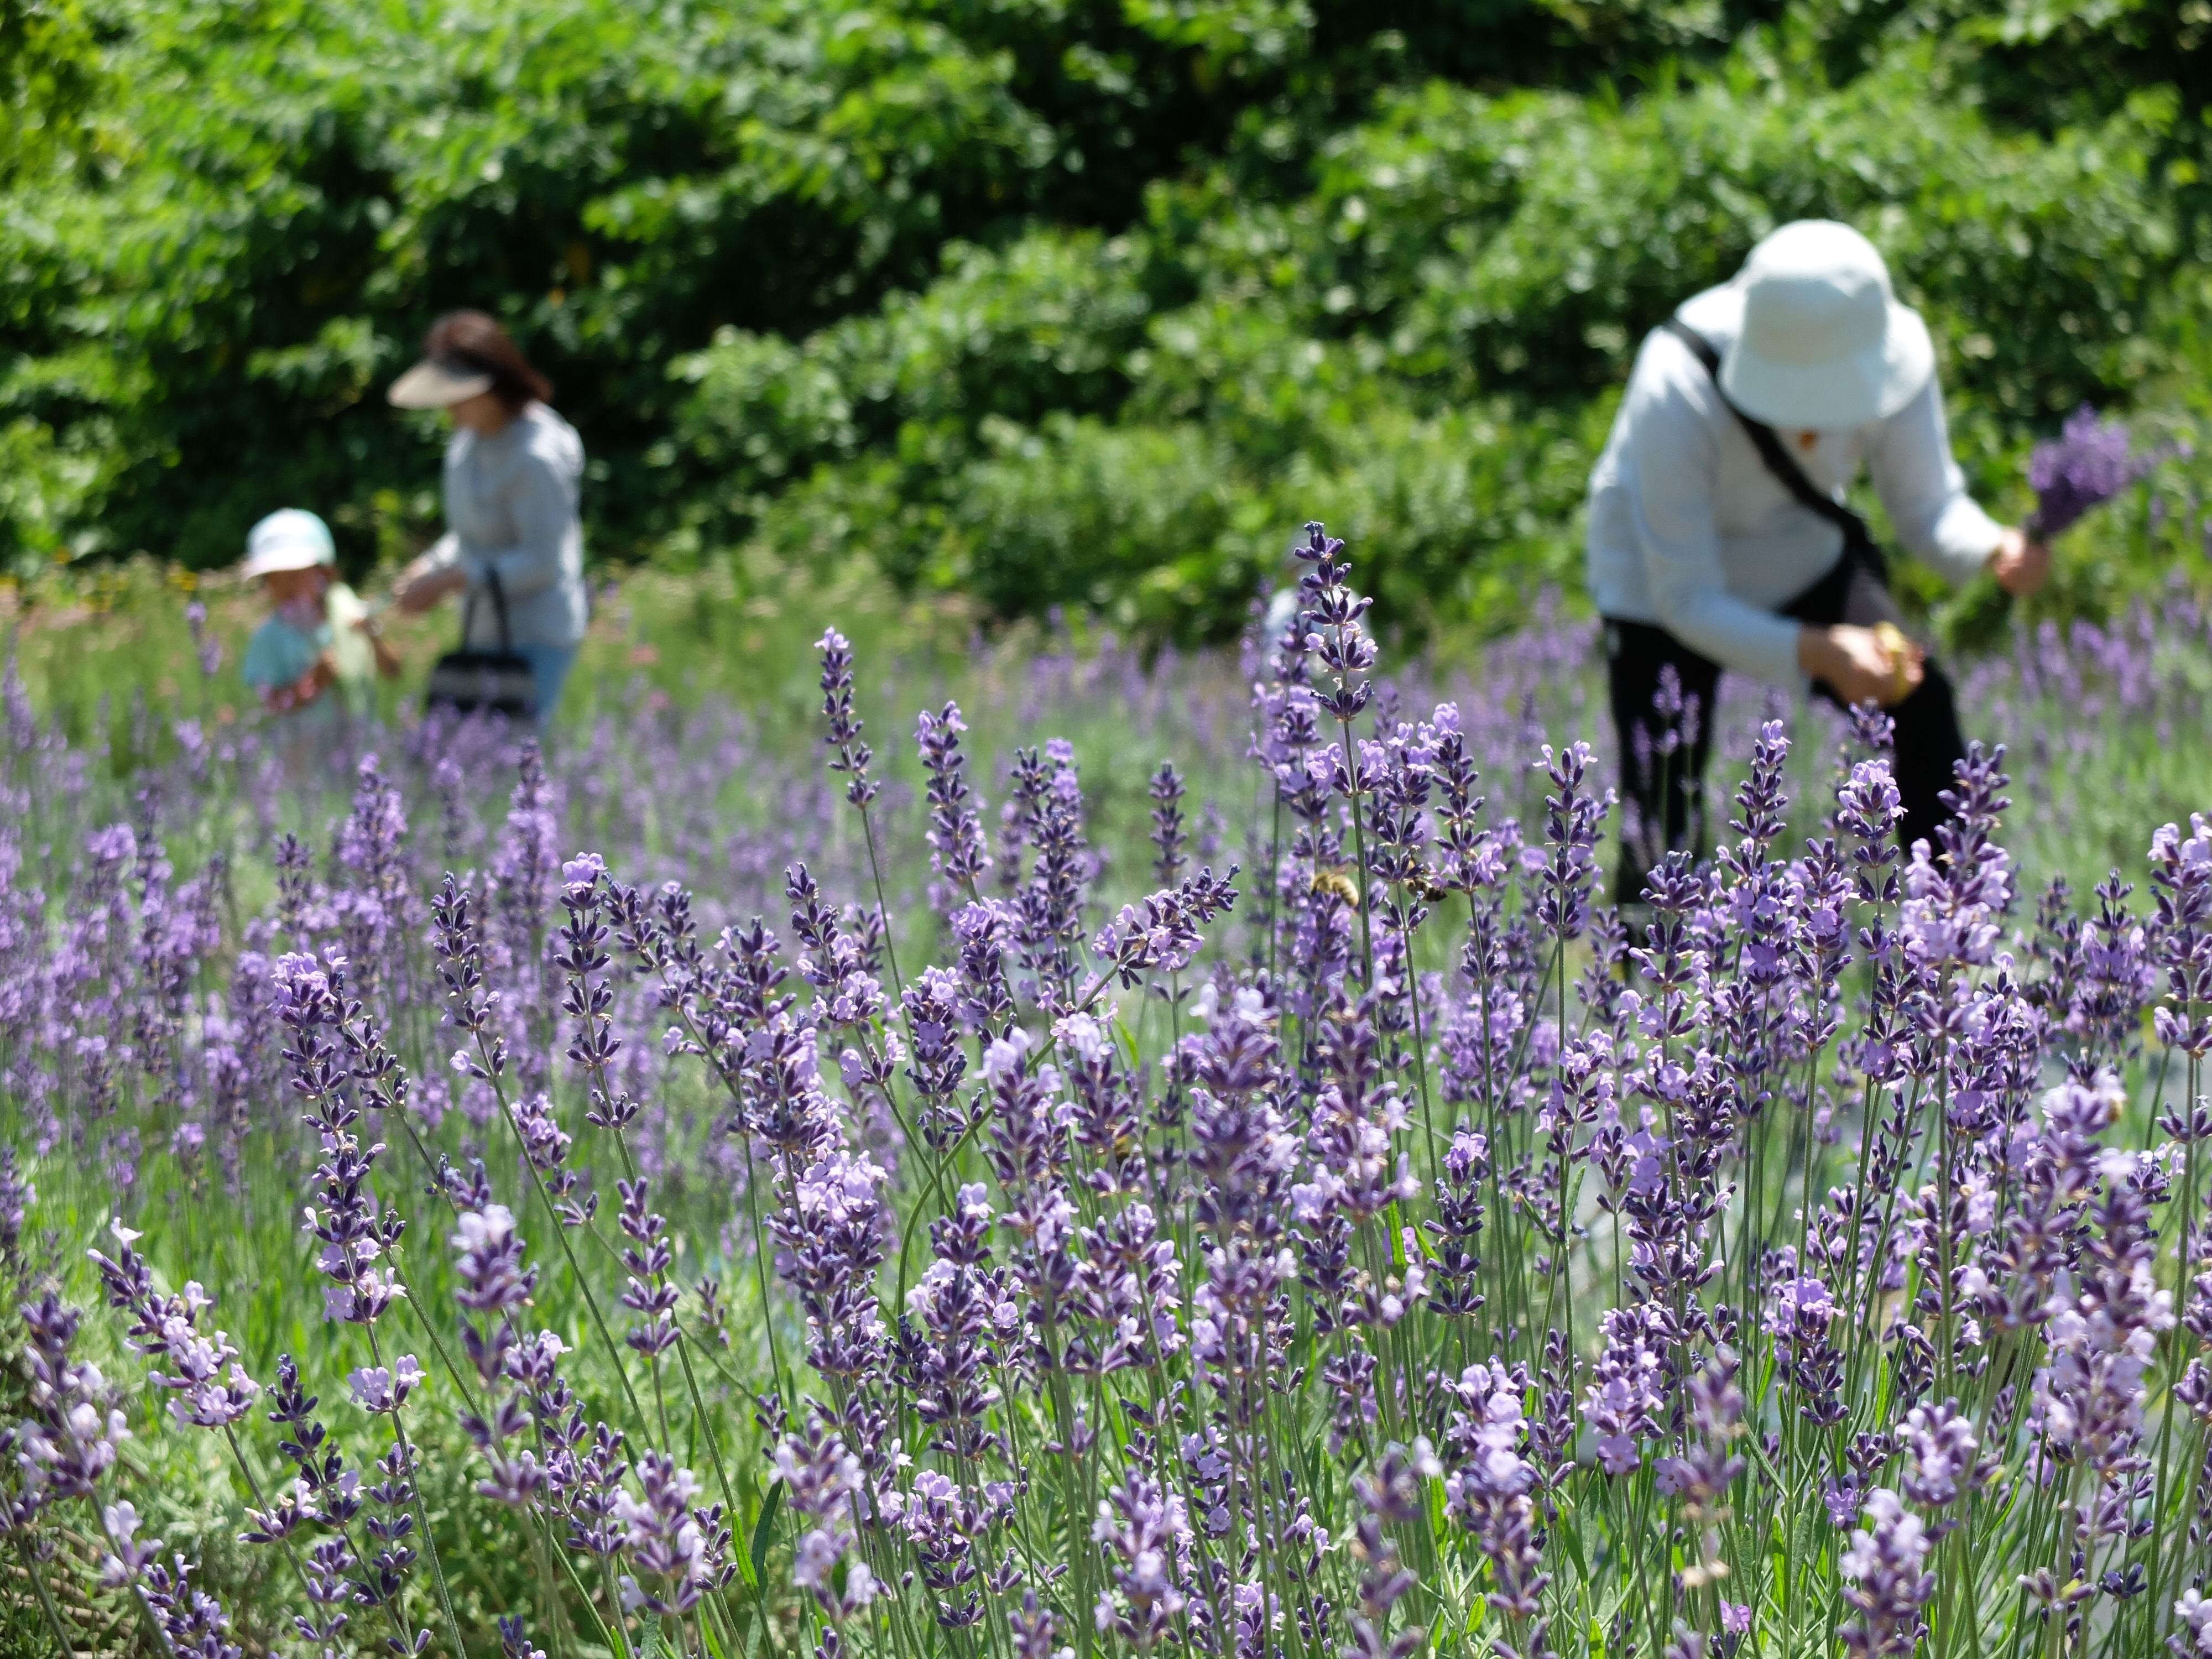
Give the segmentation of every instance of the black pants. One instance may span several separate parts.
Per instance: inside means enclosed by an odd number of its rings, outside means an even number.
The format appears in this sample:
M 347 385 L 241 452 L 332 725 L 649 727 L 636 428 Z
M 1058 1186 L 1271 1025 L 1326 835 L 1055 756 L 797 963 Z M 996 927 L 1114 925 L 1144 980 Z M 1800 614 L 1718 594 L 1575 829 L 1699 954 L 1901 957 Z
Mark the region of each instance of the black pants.
M 1622 825 L 1621 852 L 1613 894 L 1616 903 L 1640 899 L 1647 871 L 1666 850 L 1687 850 L 1702 858 L 1709 846 L 1704 783 L 1720 666 L 1656 625 L 1607 619 L 1604 623 L 1611 704 L 1622 761 L 1622 799 L 1637 809 Z M 1932 660 L 1913 695 L 1888 711 L 1896 726 L 1893 771 L 1903 801 L 1900 843 L 1908 849 L 1916 839 L 1929 838 L 1948 814 L 1937 798 L 1954 783 L 1954 764 L 1965 752 L 1952 685 Z M 1813 626 L 1902 623 L 1902 617 L 1879 572 L 1848 557 L 1779 613 Z M 1664 668 L 1673 668 L 1683 701 L 1695 700 L 1692 715 L 1670 719 L 1656 708 Z M 1814 691 L 1840 708 L 1842 701 L 1825 682 L 1814 682 Z

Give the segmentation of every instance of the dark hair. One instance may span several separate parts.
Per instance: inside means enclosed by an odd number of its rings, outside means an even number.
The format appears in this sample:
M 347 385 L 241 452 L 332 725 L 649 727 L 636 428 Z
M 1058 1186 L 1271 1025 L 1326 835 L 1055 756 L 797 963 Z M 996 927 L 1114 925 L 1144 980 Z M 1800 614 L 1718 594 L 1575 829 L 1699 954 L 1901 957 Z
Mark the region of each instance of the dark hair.
M 491 392 L 514 412 L 531 402 L 550 400 L 552 384 L 530 363 L 501 325 L 489 314 L 476 310 L 459 310 L 441 316 L 428 332 L 423 349 L 425 357 L 492 377 Z

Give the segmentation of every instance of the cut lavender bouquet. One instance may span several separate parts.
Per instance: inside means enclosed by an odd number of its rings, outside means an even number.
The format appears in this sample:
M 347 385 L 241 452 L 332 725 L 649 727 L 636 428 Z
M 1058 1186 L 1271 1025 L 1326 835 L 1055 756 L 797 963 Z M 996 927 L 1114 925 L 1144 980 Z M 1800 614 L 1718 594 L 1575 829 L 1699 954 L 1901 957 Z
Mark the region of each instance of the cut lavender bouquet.
M 2124 422 L 2100 420 L 2093 407 L 2085 403 L 2063 423 L 2059 438 L 2035 445 L 2029 461 L 2029 480 L 2038 502 L 2024 528 L 2031 541 L 2045 542 L 2069 527 L 2091 509 L 2117 495 L 2179 449 L 2172 444 L 2140 453 L 2132 451 L 2130 434 Z

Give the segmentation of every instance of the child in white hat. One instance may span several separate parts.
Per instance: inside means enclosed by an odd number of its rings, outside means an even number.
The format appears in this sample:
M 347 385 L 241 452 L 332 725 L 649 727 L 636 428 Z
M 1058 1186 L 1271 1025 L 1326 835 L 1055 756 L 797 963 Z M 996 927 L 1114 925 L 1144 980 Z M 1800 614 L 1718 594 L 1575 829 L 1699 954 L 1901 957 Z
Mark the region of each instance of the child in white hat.
M 243 574 L 259 581 L 273 612 L 251 638 L 241 674 L 270 713 L 289 716 L 315 710 L 319 717 L 334 717 L 341 705 L 356 714 L 366 714 L 372 707 L 375 677 L 397 673 L 399 659 L 370 625 L 368 610 L 349 586 L 336 579 L 334 544 L 326 525 L 314 513 L 284 507 L 263 518 L 249 533 Z

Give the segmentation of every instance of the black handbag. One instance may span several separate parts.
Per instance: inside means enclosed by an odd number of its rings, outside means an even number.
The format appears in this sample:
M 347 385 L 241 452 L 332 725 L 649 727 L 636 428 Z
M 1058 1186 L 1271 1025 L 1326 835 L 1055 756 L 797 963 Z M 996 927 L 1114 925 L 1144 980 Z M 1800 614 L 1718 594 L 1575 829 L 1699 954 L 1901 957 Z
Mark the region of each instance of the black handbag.
M 465 605 L 462 647 L 442 655 L 431 669 L 425 696 L 426 709 L 447 708 L 460 715 L 495 713 L 512 719 L 534 717 L 538 706 L 537 679 L 528 659 L 513 649 L 507 611 L 499 576 L 495 569 L 487 573 L 487 580 L 498 622 L 500 645 L 496 650 L 473 647 L 469 644 L 477 594 L 471 591 Z

